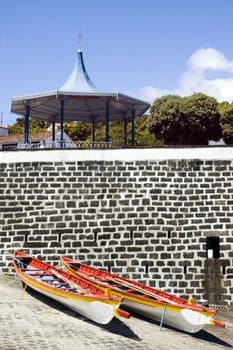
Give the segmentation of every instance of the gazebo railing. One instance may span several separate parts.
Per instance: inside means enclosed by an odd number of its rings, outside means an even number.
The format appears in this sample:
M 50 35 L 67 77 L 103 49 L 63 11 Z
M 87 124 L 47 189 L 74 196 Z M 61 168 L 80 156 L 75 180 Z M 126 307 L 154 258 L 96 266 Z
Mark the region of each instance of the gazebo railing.
M 66 140 L 62 141 L 47 141 L 44 140 L 40 142 L 32 142 L 26 143 L 28 144 L 22 143 L 18 144 L 15 148 L 15 150 L 25 150 L 46 149 L 73 149 L 71 148 L 80 149 L 106 149 L 113 148 L 113 143 L 111 142 L 104 142 L 80 141 L 74 142 L 72 141 L 70 142 Z
M 77 148 L 92 148 L 97 149 L 95 148 L 99 149 L 100 147 L 100 149 L 105 148 L 111 148 L 113 147 L 113 143 L 111 142 L 95 142 L 89 141 L 91 142 L 87 141 L 78 141 L 76 142 Z

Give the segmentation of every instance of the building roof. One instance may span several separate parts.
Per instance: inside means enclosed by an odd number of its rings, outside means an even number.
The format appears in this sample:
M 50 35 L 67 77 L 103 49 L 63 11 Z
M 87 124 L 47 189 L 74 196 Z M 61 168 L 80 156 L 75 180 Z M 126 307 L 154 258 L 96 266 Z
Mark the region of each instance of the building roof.
M 4 136 L 0 136 L 0 143 L 21 142 L 22 141 L 23 143 L 24 139 L 24 134 L 9 134 L 11 135 Z M 36 141 L 48 138 L 52 136 L 52 132 L 40 132 L 36 133 L 31 133 L 30 136 L 30 141 Z

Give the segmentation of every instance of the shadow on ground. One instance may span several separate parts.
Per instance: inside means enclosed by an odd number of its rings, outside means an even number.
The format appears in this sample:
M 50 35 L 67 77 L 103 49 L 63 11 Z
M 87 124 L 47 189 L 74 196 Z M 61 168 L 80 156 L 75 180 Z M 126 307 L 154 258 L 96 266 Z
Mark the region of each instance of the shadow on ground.
M 163 324 L 162 327 L 163 328 L 171 329 L 179 333 L 188 335 L 194 338 L 200 339 L 207 342 L 226 347 L 227 348 L 232 348 L 233 350 L 233 346 L 229 343 L 226 341 L 215 335 L 214 335 L 206 330 L 202 330 L 197 333 L 193 334 L 181 331 L 173 328 L 165 324 Z M 154 324 L 158 327 L 160 327 L 160 322 L 156 321 L 157 320 L 150 319 L 139 314 L 135 313 L 131 311 L 131 315 L 140 319 L 147 322 Z M 224 332 L 224 329 L 222 329 L 222 332 Z M 127 308 L 124 309 L 127 310 Z
M 225 341 L 214 335 L 205 330 L 202 330 L 196 334 L 192 334 L 191 336 L 195 338 L 196 338 L 209 342 L 226 347 L 231 348 L 233 348 L 233 346 Z
M 96 326 L 114 334 L 118 334 L 125 337 L 133 340 L 140 341 L 141 339 L 124 323 L 119 319 L 115 317 L 110 323 L 106 325 L 102 325 L 94 322 L 86 318 L 82 315 L 72 310 L 58 302 L 36 291 L 29 287 L 28 286 L 26 290 L 28 294 L 29 294 L 33 297 L 39 300 L 50 307 L 62 312 L 71 317 L 77 318 L 83 321 Z

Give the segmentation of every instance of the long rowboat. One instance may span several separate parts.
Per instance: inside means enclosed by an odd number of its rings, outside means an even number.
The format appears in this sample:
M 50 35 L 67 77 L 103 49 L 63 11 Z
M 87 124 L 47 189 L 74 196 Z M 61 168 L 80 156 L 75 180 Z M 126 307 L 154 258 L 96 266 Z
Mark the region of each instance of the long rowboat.
M 104 291 L 77 276 L 73 276 L 65 271 L 26 254 L 20 251 L 16 250 L 13 257 L 13 264 L 17 274 L 26 285 L 46 296 L 47 296 L 61 303 L 91 320 L 100 324 L 107 324 L 116 316 L 129 317 L 130 314 L 119 308 L 122 301 L 120 297 L 110 297 L 104 293 Z
M 61 260 L 66 270 L 75 275 L 84 278 L 91 283 L 106 291 L 108 287 L 108 293 L 112 295 L 123 297 L 123 305 L 129 310 L 158 321 L 163 322 L 168 325 L 177 329 L 191 333 L 195 333 L 201 330 L 206 325 L 211 325 L 221 327 L 225 327 L 224 323 L 213 318 L 216 311 L 215 309 L 208 308 L 201 305 L 195 304 L 193 300 L 187 300 L 161 290 L 150 287 L 136 281 L 124 278 L 106 271 L 98 269 L 82 263 L 75 261 L 64 256 L 61 256 Z

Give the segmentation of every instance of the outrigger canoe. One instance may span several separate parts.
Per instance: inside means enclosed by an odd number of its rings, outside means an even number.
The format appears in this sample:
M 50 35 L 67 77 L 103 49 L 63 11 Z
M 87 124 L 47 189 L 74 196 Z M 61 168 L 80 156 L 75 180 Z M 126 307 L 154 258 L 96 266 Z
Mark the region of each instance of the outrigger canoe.
M 21 278 L 25 285 L 30 287 L 40 293 L 57 301 L 93 321 L 100 324 L 107 324 L 116 316 L 129 317 L 130 314 L 119 308 L 122 301 L 121 297 L 110 297 L 105 294 L 104 290 L 100 289 L 87 281 L 72 275 L 65 271 L 20 251 L 16 250 L 13 257 L 13 264 L 17 275 Z
M 145 285 L 134 280 L 127 279 L 103 270 L 98 269 L 82 263 L 75 261 L 64 256 L 61 256 L 61 260 L 66 270 L 72 274 L 84 278 L 89 282 L 104 290 L 108 289 L 108 293 L 111 295 L 119 296 L 123 298 L 123 304 L 127 309 L 160 322 L 162 322 L 174 328 L 190 333 L 195 333 L 201 330 L 206 325 L 211 325 L 219 327 L 225 327 L 224 323 L 213 318 L 213 317 L 217 310 L 197 304 L 190 298 L 187 300 L 166 292 Z

